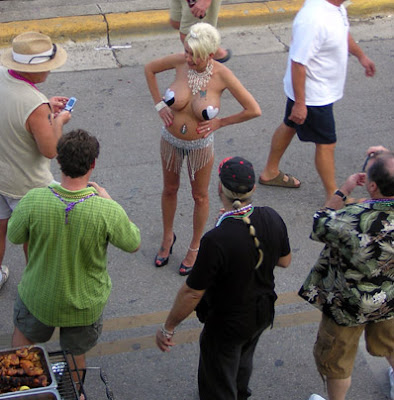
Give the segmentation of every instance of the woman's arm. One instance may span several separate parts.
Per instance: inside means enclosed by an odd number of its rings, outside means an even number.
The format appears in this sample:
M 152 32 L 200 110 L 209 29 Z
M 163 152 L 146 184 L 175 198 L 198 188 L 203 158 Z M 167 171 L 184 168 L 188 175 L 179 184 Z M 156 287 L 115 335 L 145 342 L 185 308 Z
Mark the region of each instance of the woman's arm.
M 239 123 L 252 119 L 261 115 L 261 110 L 259 105 L 251 94 L 228 68 L 224 67 L 220 73 L 225 86 L 244 109 L 240 112 L 223 118 L 217 118 L 207 121 L 200 122 L 196 132 L 204 134 L 204 138 L 214 131 L 228 125 Z
M 183 54 L 176 54 L 157 59 L 145 65 L 144 69 L 145 73 L 146 81 L 150 92 L 155 105 L 157 105 L 162 101 L 162 97 L 157 83 L 156 74 L 167 70 L 174 69 L 179 65 L 185 63 L 185 58 Z M 173 116 L 172 112 L 168 106 L 164 106 L 164 107 L 158 110 L 158 112 L 164 123 L 166 127 L 170 126 L 173 120 Z

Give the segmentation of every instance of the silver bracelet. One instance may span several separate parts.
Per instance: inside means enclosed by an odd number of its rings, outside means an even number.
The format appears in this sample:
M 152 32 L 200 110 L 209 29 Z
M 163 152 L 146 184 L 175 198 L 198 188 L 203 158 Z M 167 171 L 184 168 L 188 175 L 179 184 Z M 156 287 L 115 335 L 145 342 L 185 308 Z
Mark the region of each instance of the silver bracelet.
M 165 328 L 165 324 L 164 323 L 161 327 L 161 332 L 165 338 L 170 339 L 174 336 L 175 332 L 175 328 L 172 332 L 166 330 Z
M 167 106 L 165 102 L 163 100 L 161 101 L 155 105 L 155 108 L 157 112 L 158 112 L 163 109 L 163 108 Z

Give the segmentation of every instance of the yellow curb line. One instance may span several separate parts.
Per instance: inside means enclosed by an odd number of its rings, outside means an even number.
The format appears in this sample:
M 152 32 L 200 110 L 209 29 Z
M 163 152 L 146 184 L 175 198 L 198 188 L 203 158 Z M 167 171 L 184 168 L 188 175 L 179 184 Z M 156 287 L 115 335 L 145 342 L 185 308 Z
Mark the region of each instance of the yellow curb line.
M 154 348 L 156 348 L 155 339 L 155 335 L 148 335 L 150 336 L 130 337 L 128 338 L 99 343 L 91 350 L 87 353 L 87 357 L 107 356 L 116 354 L 127 353 Z M 297 326 L 307 325 L 320 322 L 321 318 L 321 312 L 315 309 L 308 311 L 300 312 L 293 314 L 276 315 L 273 328 L 276 329 L 291 328 Z M 174 338 L 175 344 L 198 343 L 198 342 L 202 327 L 194 328 L 179 330 Z
M 107 28 L 103 16 L 98 15 L 86 16 L 64 17 L 26 21 L 19 21 L 0 23 L 0 47 L 9 47 L 13 38 L 21 33 L 29 31 L 37 31 L 49 35 L 55 42 L 63 42 L 69 40 L 75 40 L 82 37 L 88 40 L 100 36 L 105 36 L 107 33 Z
M 128 34 L 143 35 L 160 32 L 169 32 L 173 31 L 169 24 L 169 10 L 155 10 L 153 11 L 146 11 L 123 13 L 101 15 L 62 17 L 37 20 L 31 20 L 0 23 L 0 47 L 8 47 L 14 37 L 23 32 L 34 30 L 49 35 L 55 41 L 59 42 L 97 39 L 107 35 L 107 26 L 109 35 L 119 36 Z M 223 5 L 219 15 L 219 26 L 233 26 L 249 24 L 258 24 L 270 22 L 277 22 L 287 19 L 293 18 L 302 5 L 304 0 L 283 0 L 260 3 L 247 3 Z M 374 14 L 394 12 L 394 4 L 393 0 L 347 0 L 349 16 L 363 17 Z

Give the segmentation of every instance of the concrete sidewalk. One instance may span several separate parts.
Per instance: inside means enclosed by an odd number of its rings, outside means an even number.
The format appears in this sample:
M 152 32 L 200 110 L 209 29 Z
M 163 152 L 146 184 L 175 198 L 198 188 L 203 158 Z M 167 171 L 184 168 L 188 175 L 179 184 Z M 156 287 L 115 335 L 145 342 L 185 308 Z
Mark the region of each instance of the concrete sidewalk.
M 94 2 L 90 0 L 68 0 L 66 6 L 63 1 L 55 0 L 32 0 L 28 1 L 2 0 L 0 4 L 0 47 L 8 47 L 13 37 L 25 31 L 33 30 L 48 34 L 55 41 L 60 42 L 88 40 L 93 40 L 104 36 L 117 37 L 130 35 L 143 36 L 172 31 L 168 22 L 169 18 L 168 4 L 169 0 L 141 0 Z M 251 25 L 258 25 L 266 23 L 274 23 L 291 19 L 301 7 L 305 0 L 283 0 L 257 1 L 223 0 L 219 18 L 219 27 Z M 354 0 L 345 2 L 350 18 L 364 18 L 374 15 L 391 14 L 394 10 L 394 2 L 390 0 Z

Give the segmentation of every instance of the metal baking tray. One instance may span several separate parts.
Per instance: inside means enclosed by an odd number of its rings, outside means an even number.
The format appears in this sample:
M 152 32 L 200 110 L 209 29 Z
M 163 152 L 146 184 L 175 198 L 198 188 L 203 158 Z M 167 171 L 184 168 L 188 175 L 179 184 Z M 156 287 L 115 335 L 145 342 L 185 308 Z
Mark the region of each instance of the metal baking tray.
M 0 395 L 1 400 L 10 398 L 11 399 L 17 398 L 20 399 L 26 397 L 19 397 L 23 394 L 23 396 L 27 396 L 33 393 L 39 393 L 39 392 L 51 390 L 56 394 L 57 382 L 55 376 L 52 370 L 51 365 L 48 354 L 45 348 L 42 345 L 37 344 L 29 346 L 22 346 L 20 347 L 2 350 L 0 352 L 0 356 L 3 355 L 9 354 L 26 347 L 30 349 L 28 350 L 38 351 L 43 369 L 46 376 L 48 380 L 48 385 L 44 387 L 33 388 L 23 391 L 11 392 L 7 392 Z M 53 392 L 49 398 L 57 399 L 53 396 Z M 35 399 L 30 397 L 29 397 L 29 399 Z
M 33 389 L 22 391 L 15 392 L 11 392 L 1 399 L 10 399 L 15 400 L 13 399 L 24 400 L 61 400 L 60 396 L 56 389 L 45 389 L 39 388 L 38 391 L 33 392 Z

